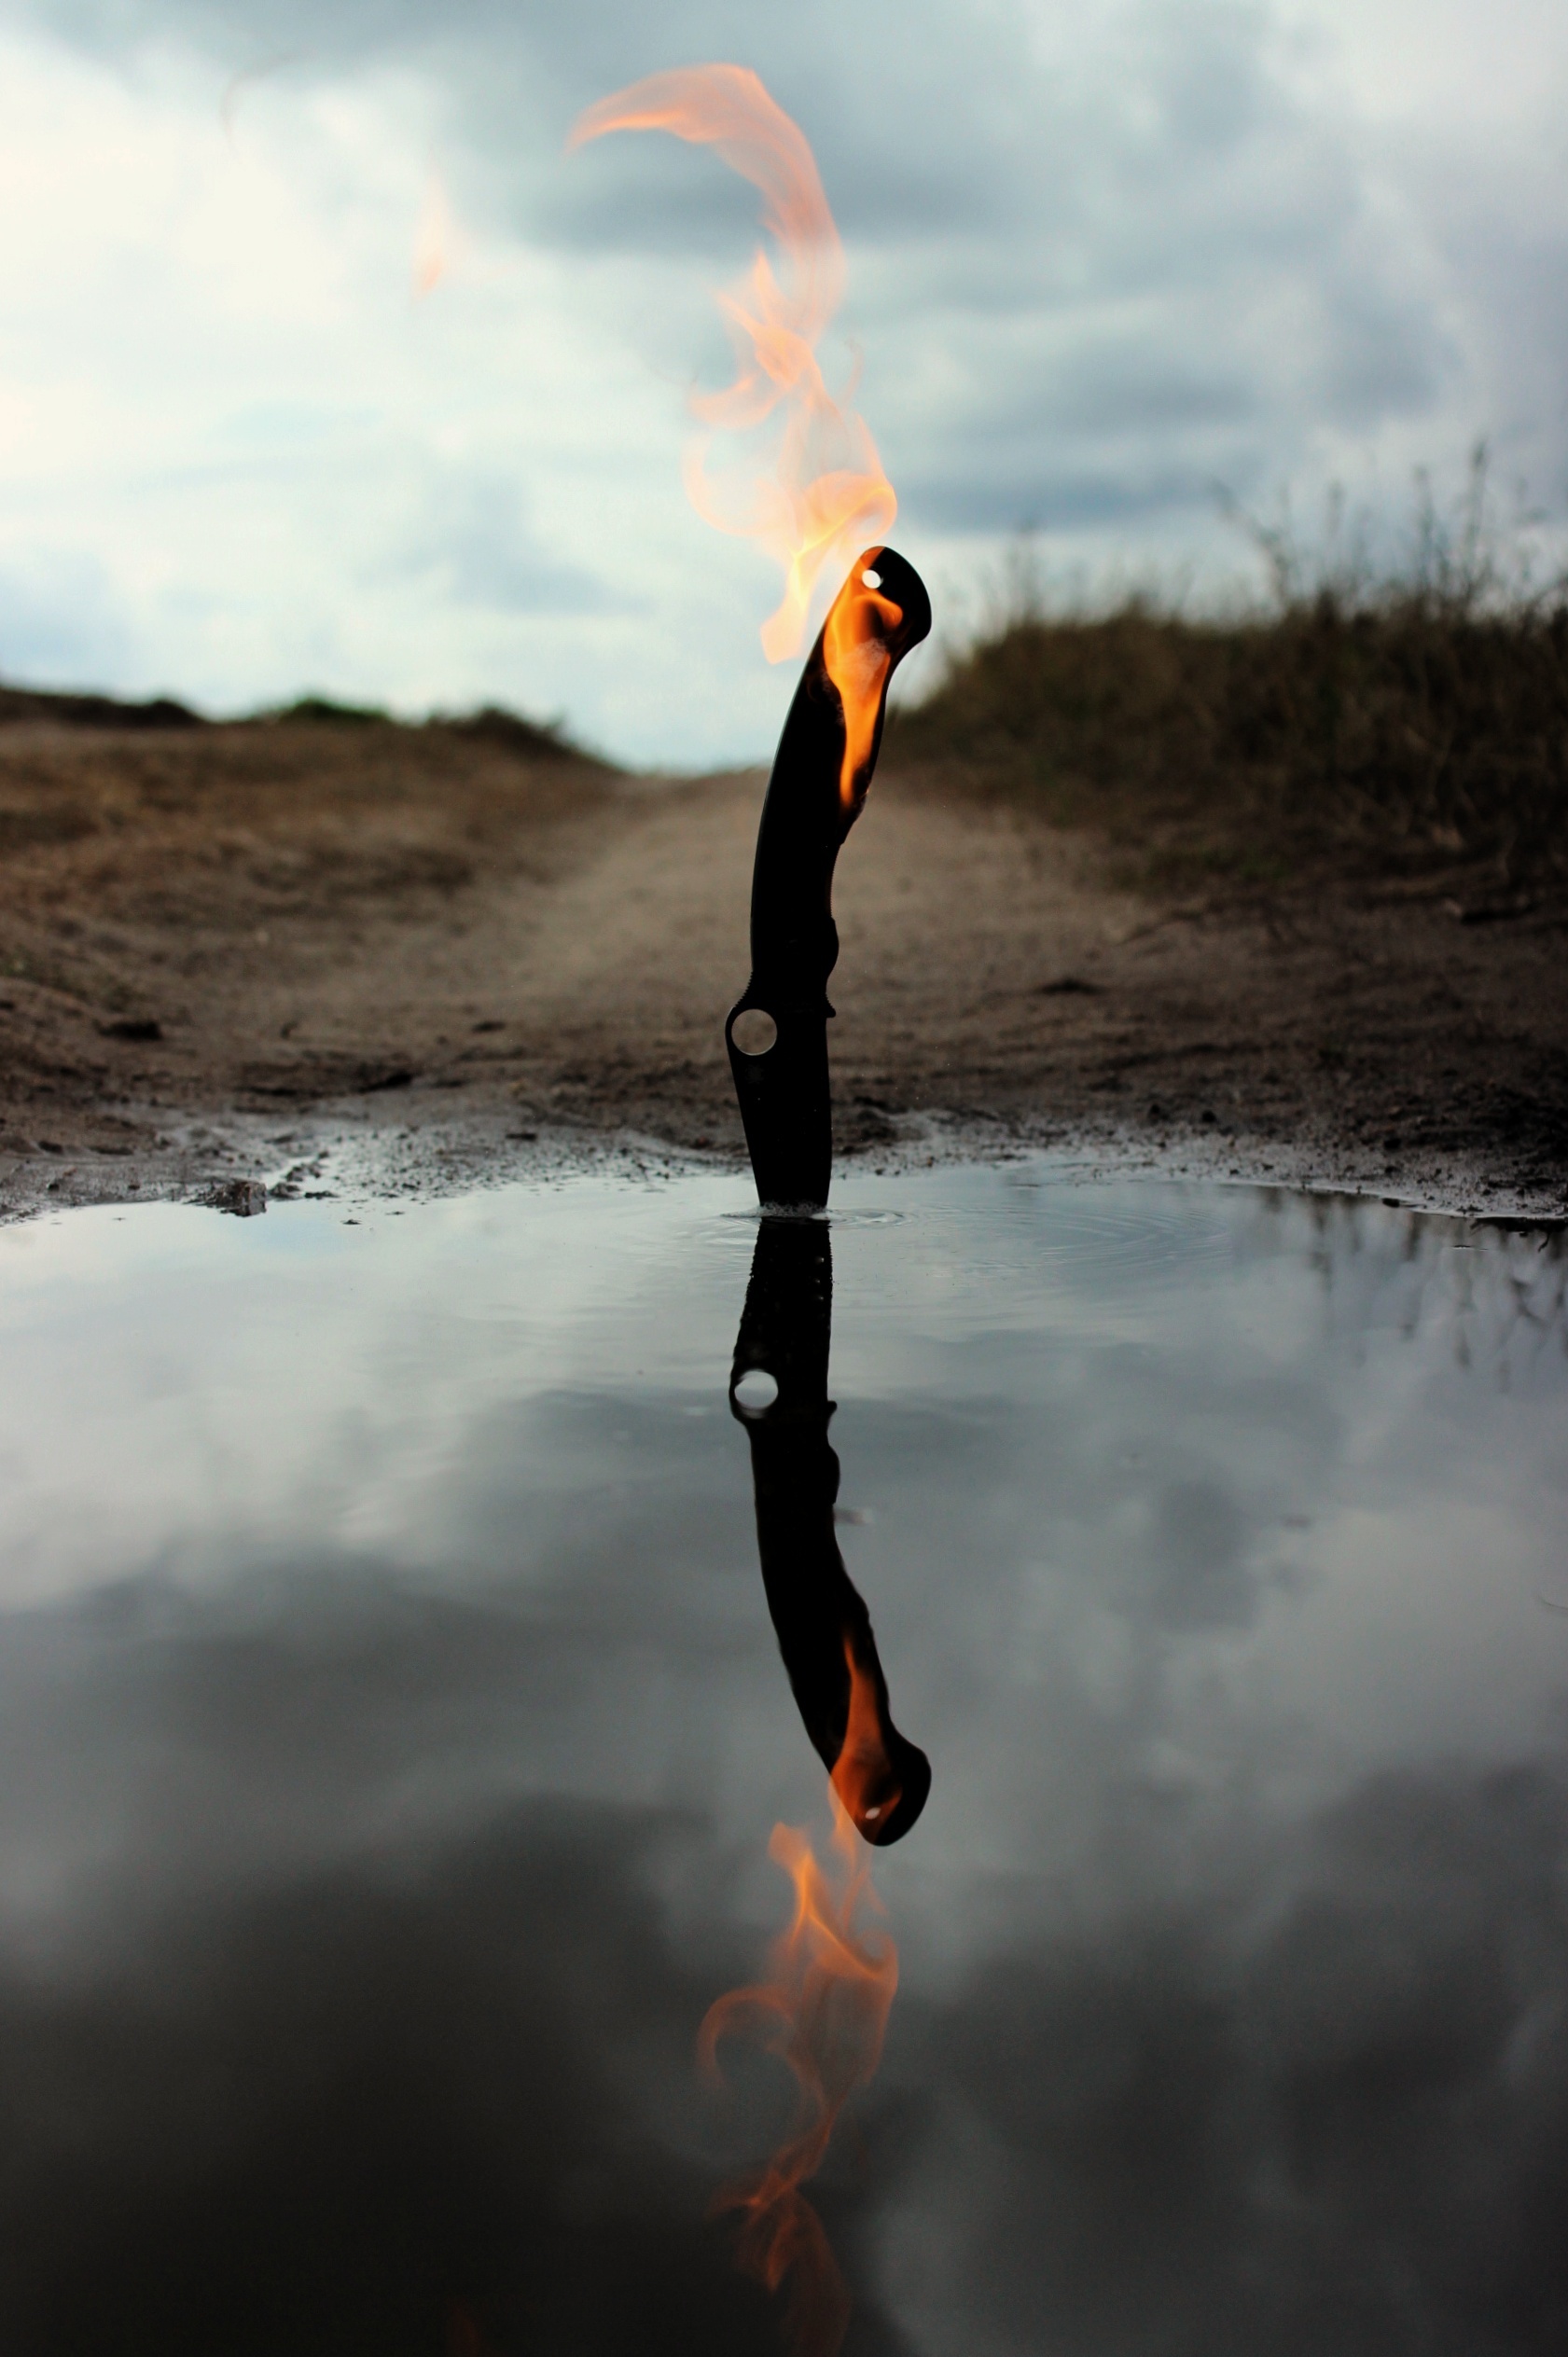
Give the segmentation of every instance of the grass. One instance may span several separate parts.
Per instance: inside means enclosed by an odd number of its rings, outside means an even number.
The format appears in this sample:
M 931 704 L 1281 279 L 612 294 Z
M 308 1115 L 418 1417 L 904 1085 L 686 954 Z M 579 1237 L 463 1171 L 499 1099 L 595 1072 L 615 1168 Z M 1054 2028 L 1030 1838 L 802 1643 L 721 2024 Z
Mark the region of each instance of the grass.
M 351 703 L 329 698 L 318 692 L 309 692 L 284 706 L 271 709 L 257 716 L 275 725 L 334 725 L 351 727 L 388 723 L 391 716 L 383 707 Z
M 1568 584 L 1537 592 L 1502 563 L 1483 527 L 1484 462 L 1479 453 L 1458 530 L 1443 532 L 1426 501 L 1413 559 L 1400 574 L 1373 578 L 1363 566 L 1322 566 L 1311 580 L 1281 534 L 1256 533 L 1274 573 L 1274 596 L 1267 607 L 1228 618 L 1196 618 L 1137 597 L 1106 613 L 1051 615 L 1027 585 L 999 623 L 950 659 L 934 693 L 895 719 L 890 749 L 904 766 L 933 764 L 969 791 L 1028 802 L 1055 823 L 1095 829 L 1111 842 L 1125 880 L 1153 888 L 1281 888 L 1334 870 L 1417 879 L 1467 867 L 1485 890 L 1519 898 L 1568 895 Z
M 128 728 L 160 728 L 200 727 L 201 715 L 183 703 L 166 697 L 132 702 L 91 692 L 36 690 L 0 684 L 0 725 L 36 720 L 52 721 L 69 726 Z
M 440 730 L 499 748 L 527 761 L 590 762 L 594 758 L 567 737 L 562 718 L 534 721 L 499 705 L 489 704 L 466 713 L 433 713 L 425 722 L 396 723 L 383 707 L 340 703 L 319 694 L 308 694 L 287 706 L 260 715 L 272 724 L 311 724 L 405 726 Z
M 452 716 L 436 715 L 432 725 L 444 726 L 463 736 L 499 746 L 526 759 L 547 759 L 558 761 L 593 762 L 595 757 L 570 739 L 561 717 L 534 722 L 506 708 L 491 704 L 468 714 Z
M 534 721 L 493 703 L 466 713 L 435 713 L 425 721 L 398 722 L 383 707 L 345 702 L 312 691 L 283 706 L 270 707 L 230 725 L 276 727 L 311 726 L 426 728 L 493 745 L 527 761 L 575 762 L 604 766 L 567 735 L 562 718 Z M 202 714 L 168 697 L 137 701 L 94 692 L 35 689 L 0 683 L 0 725 L 42 720 L 59 725 L 111 730 L 198 728 L 210 725 Z

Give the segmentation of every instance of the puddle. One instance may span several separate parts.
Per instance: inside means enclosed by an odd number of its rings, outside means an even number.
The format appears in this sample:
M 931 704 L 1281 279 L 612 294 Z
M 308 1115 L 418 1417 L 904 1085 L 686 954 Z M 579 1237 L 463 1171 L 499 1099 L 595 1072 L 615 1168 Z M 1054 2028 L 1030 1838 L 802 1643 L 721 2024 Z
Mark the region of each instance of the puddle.
M 895 1726 L 931 1764 L 924 1812 L 873 1865 L 900 1976 L 882 2053 L 809 2190 L 853 2298 L 848 2352 L 1555 2350 L 1568 2308 L 1568 1317 L 1561 1241 L 1340 1201 L 1149 1184 L 1074 1187 L 1028 1164 L 851 1181 L 751 1319 L 775 1388 L 728 1399 L 758 1228 L 733 1177 L 636 1187 L 590 1177 L 385 1212 L 300 1200 L 244 1222 L 178 1207 L 81 1212 L 0 1235 L 0 2335 L 8 2352 L 651 2352 L 782 2350 L 785 2307 L 739 2272 L 714 2193 L 788 2128 L 788 2079 L 757 2052 L 736 2051 L 725 2100 L 698 2076 L 696 2033 L 715 1999 L 759 1977 L 791 1894 L 767 1847 L 775 1822 L 827 1834 L 820 1714 L 831 1715 L 838 1560 L 867 1608 Z M 824 1491 L 820 1414 L 796 1456 L 776 1447 L 827 1329 L 798 1308 L 830 1256 L 837 1515 Z M 816 1588 L 790 1581 L 791 1513 L 808 1523 Z

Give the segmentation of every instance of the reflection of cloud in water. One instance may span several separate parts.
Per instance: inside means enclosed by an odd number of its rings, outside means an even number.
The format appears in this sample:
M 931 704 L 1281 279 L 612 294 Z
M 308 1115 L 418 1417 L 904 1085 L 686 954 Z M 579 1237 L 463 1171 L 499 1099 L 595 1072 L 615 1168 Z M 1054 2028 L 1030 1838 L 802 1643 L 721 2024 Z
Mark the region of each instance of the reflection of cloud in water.
M 704 2213 L 714 2174 L 689 2068 L 694 2024 L 736 1955 L 732 1933 L 675 1923 L 664 1893 L 689 1829 L 645 1813 L 524 1803 L 446 1841 L 386 1842 L 350 1870 L 241 1878 L 222 1894 L 200 1873 L 149 1907 L 118 1902 L 111 1942 L 49 1980 L 16 1962 L 0 1984 L 8 2160 L 0 2197 L 7 2348 L 22 2357 L 71 2351 L 438 2350 L 442 2317 L 461 2299 L 502 2350 L 715 2351 L 772 2347 L 768 2306 L 738 2279 Z M 1534 1770 L 1377 1777 L 1234 1879 L 1003 1946 L 942 1999 L 906 1988 L 863 2151 L 830 2169 L 822 2205 L 857 2279 L 856 2350 L 1136 2349 L 1556 2351 L 1568 2276 L 1561 2223 L 1568 2198 L 1568 1934 L 1561 1903 L 1568 1796 L 1561 1776 Z
M 1161 1571 L 1152 1602 L 1157 1616 L 1175 1627 L 1206 1628 L 1245 1624 L 1252 1616 L 1256 1590 L 1243 1556 L 1243 1540 L 1247 1535 L 1242 1513 L 1228 1490 L 1214 1478 L 1173 1481 L 1162 1490 L 1155 1504 L 1154 1556 Z
M 528 1807 L 438 1853 L 391 1851 L 355 1874 L 286 1880 L 216 1904 L 194 1888 L 105 1973 L 75 1973 L 49 1990 L 16 1973 L 0 1985 L 0 2050 L 7 2056 L 6 2346 L 19 2357 L 76 2351 L 436 2351 L 456 2301 L 506 2350 L 728 2351 L 767 2345 L 767 2304 L 732 2276 L 704 2216 L 712 2170 L 672 2148 L 669 2124 L 689 2111 L 691 2036 L 714 1983 L 673 1958 L 646 1880 L 657 1826 L 607 1813 Z
M 1287 1853 L 1221 1887 L 987 1962 L 900 2058 L 920 2127 L 883 2251 L 884 2280 L 910 2287 L 895 2307 L 922 2346 L 978 2351 L 1051 2348 L 1247 2351 L 1556 2351 L 1568 2302 L 1568 1931 L 1561 1898 L 1568 1848 L 1568 1790 L 1561 1771 L 1375 1778 L 1301 1832 Z
M 0 1647 L 0 2335 L 8 2352 L 440 2350 L 444 2301 L 464 2300 L 496 2350 L 767 2349 L 770 2324 L 701 2212 L 727 2165 L 771 2141 L 780 2090 L 757 2081 L 728 2126 L 701 2107 L 691 2042 L 711 1998 L 756 1972 L 781 1901 L 761 1837 L 821 1793 L 758 1590 L 751 1478 L 724 1405 L 724 1373 L 752 1240 L 707 1181 L 647 1196 L 587 1187 L 413 1212 L 380 1237 L 284 1212 L 251 1227 L 174 1213 L 2 1237 L 7 1547 L 24 1563 Z M 845 1226 L 834 1367 L 845 1505 L 871 1513 L 837 1530 L 899 1701 L 940 1769 L 916 1834 L 879 1866 L 905 1962 L 882 2075 L 821 2183 L 823 2218 L 854 2283 L 854 2351 L 1033 2357 L 1038 2350 L 1499 2357 L 1561 2345 L 1568 2121 L 1568 1634 L 1534 1600 L 1561 1579 L 1561 1253 L 1381 1211 L 1157 1189 L 1052 1191 L 992 1171 L 907 1182 L 897 1227 Z

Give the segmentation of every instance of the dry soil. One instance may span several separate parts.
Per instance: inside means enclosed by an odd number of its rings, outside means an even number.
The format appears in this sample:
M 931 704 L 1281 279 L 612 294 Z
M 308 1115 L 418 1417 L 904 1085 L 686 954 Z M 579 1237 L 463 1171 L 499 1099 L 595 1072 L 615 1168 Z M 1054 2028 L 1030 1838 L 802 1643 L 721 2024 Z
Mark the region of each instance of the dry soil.
M 613 1137 L 627 1150 L 742 1158 L 720 1024 L 748 969 L 745 907 L 762 775 L 643 781 L 433 728 L 338 723 L 121 729 L 25 721 L 0 729 L 0 1204 L 14 1214 L 46 1202 L 183 1191 L 250 1176 L 285 1193 L 325 1191 L 334 1153 L 379 1151 L 403 1185 Z M 1568 1012 L 1561 910 L 1487 916 L 1426 885 L 1420 895 L 1344 885 L 1253 901 L 1157 903 L 1114 888 L 1095 842 L 943 791 L 941 778 L 882 774 L 840 861 L 836 903 L 842 941 L 832 1036 L 840 1147 L 893 1158 L 1037 1143 L 1096 1160 L 1367 1188 L 1404 1199 L 1552 1219 L 1568 1208 Z

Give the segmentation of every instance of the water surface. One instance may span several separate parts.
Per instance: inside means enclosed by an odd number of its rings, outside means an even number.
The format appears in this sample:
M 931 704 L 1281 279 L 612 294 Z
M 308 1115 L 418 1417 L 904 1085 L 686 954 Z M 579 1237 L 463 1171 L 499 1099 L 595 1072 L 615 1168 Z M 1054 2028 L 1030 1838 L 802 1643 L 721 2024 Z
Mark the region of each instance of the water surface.
M 759 1574 L 750 1450 L 726 1394 L 757 1230 L 739 1182 L 582 1179 L 395 1211 L 293 1202 L 247 1223 L 176 1207 L 78 1212 L 0 1236 L 0 2340 L 9 2352 L 765 2352 L 782 2346 L 774 2304 L 736 2274 L 708 2200 L 728 2167 L 764 2149 L 788 2108 L 764 2065 L 716 2104 L 693 2070 L 695 2029 L 714 1996 L 756 1974 L 788 1896 L 765 1851 L 773 1822 L 824 1826 L 826 1779 L 789 1688 Z M 1028 1164 L 844 1185 L 831 1232 L 839 1546 L 870 1615 L 898 1724 L 932 1762 L 924 1815 L 874 1868 L 903 1968 L 881 2073 L 847 2121 L 816 2190 L 855 2299 L 851 2352 L 1559 2352 L 1568 2333 L 1568 1392 L 1563 1257 L 1543 1238 L 1251 1190 L 1076 1185 Z

